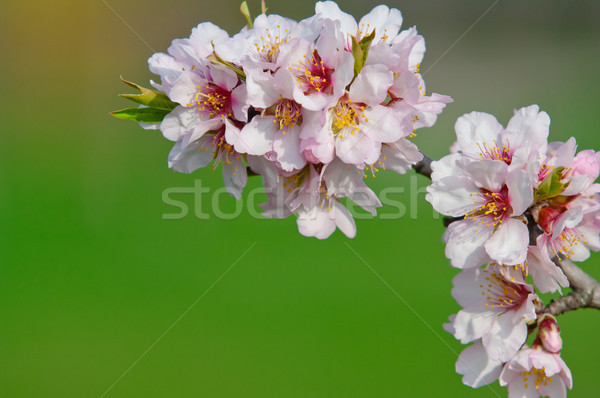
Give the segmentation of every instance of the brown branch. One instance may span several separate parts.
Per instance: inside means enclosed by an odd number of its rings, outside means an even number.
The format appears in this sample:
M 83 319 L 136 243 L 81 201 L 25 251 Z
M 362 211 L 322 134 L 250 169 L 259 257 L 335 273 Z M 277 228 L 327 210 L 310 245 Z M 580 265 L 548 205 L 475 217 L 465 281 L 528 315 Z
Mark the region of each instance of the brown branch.
M 563 271 L 569 281 L 572 292 L 565 296 L 553 300 L 538 312 L 543 313 L 548 313 L 554 315 L 559 315 L 574 310 L 582 308 L 591 308 L 600 309 L 600 283 L 568 259 L 560 259 L 556 258 L 554 261 Z
M 416 172 L 430 179 L 431 179 L 432 169 L 431 167 L 432 159 L 427 156 L 428 155 L 423 154 L 423 159 L 415 164 L 413 167 Z

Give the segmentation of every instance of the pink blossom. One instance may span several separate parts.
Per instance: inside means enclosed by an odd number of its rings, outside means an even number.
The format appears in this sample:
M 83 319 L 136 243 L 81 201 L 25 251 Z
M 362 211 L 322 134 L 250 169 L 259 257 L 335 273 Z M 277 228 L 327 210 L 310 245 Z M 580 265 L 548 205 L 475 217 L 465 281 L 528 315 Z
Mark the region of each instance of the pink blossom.
M 477 268 L 464 270 L 453 279 L 452 295 L 463 308 L 457 314 L 452 325 L 454 329 L 454 336 L 464 344 L 480 339 L 488 355 L 492 360 L 505 361 L 509 360 L 525 342 L 527 337 L 527 321 L 536 320 L 535 306 L 534 302 L 537 298 L 531 285 L 514 283 L 505 279 L 499 271 L 499 266 L 490 266 L 485 269 Z
M 518 352 L 516 356 L 506 363 L 500 375 L 499 380 L 501 386 L 508 386 L 509 398 L 548 396 L 552 398 L 561 398 L 566 397 L 566 388 L 571 389 L 573 384 L 570 370 L 558 354 L 547 352 L 539 342 L 534 342 L 532 348 L 525 347 Z
M 351 53 L 345 51 L 343 36 L 339 29 L 339 23 L 328 19 L 319 20 L 321 25 L 318 36 L 315 41 L 310 41 L 300 37 L 296 37 L 289 40 L 286 46 L 282 47 L 276 64 L 288 72 L 293 79 L 293 99 L 308 110 L 317 111 L 328 108 L 337 102 L 345 93 L 345 89 L 353 79 L 354 59 Z
M 464 220 L 451 223 L 444 238 L 447 243 L 446 254 L 453 266 L 460 268 L 476 267 L 490 260 L 507 265 L 521 264 L 526 260 L 529 234 L 524 213 L 534 202 L 533 192 L 536 186 L 539 167 L 539 157 L 545 152 L 549 121 L 548 115 L 535 105 L 516 111 L 505 130 L 492 115 L 476 112 L 465 115 L 458 119 L 455 125 L 458 140 L 457 152 L 432 163 L 432 184 L 428 189 L 427 199 L 437 211 L 445 215 L 464 218 Z
M 464 349 L 459 356 L 457 361 L 455 367 L 457 373 L 463 375 L 462 381 L 465 385 L 476 388 L 490 384 L 497 380 L 502 370 L 503 361 L 491 360 L 480 339 L 472 345 Z

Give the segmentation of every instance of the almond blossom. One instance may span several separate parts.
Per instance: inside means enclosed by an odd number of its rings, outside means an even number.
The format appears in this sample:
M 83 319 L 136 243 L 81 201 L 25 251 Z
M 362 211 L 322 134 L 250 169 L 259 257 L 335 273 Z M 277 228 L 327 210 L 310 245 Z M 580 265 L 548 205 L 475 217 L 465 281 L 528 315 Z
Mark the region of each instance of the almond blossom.
M 533 397 L 548 396 L 552 398 L 559 398 L 566 397 L 566 388 L 572 389 L 573 383 L 571 373 L 569 369 L 558 353 L 552 353 L 545 350 L 539 340 L 536 340 L 531 348 L 525 347 L 513 358 L 505 365 L 499 377 L 500 385 L 508 387 L 509 398 L 524 397 Z
M 600 184 L 594 184 L 600 173 L 600 154 L 588 150 L 582 151 L 575 155 L 576 149 L 575 139 L 571 138 L 566 143 L 551 143 L 541 168 L 538 174 L 539 186 L 537 195 L 539 203 L 533 208 L 532 213 L 543 233 L 538 239 L 538 245 L 546 250 L 554 256 L 560 255 L 575 261 L 584 261 L 590 256 L 590 250 L 600 251 L 600 227 L 597 222 L 600 212 L 600 202 L 597 195 L 600 190 Z
M 453 322 L 454 336 L 464 344 L 480 339 L 490 358 L 494 360 L 507 361 L 513 356 L 525 342 L 527 335 L 527 321 L 536 320 L 534 300 L 538 300 L 531 285 L 514 283 L 507 280 L 500 274 L 498 265 L 484 268 L 465 269 L 453 279 L 452 295 L 463 308 L 458 313 Z
M 432 163 L 432 185 L 428 187 L 427 199 L 439 213 L 454 217 L 464 217 L 462 221 L 452 222 L 445 235 L 446 253 L 453 266 L 460 268 L 476 267 L 490 260 L 509 265 L 524 263 L 529 243 L 529 234 L 524 213 L 534 202 L 533 192 L 536 187 L 540 151 L 545 151 L 549 120 L 545 112 L 539 112 L 539 108 L 534 105 L 516 111 L 505 130 L 492 115 L 475 112 L 460 117 L 455 125 L 458 141 L 457 152 Z

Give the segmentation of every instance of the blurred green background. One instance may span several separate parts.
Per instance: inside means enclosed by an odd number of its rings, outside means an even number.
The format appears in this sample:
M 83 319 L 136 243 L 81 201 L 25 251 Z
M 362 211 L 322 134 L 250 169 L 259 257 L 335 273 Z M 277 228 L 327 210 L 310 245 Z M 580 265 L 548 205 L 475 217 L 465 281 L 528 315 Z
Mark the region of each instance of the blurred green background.
M 325 242 L 300 236 L 294 220 L 255 220 L 246 211 L 233 220 L 197 220 L 192 213 L 180 221 L 161 218 L 174 210 L 162 202 L 162 191 L 172 187 L 192 187 L 196 179 L 214 189 L 222 187 L 221 176 L 206 169 L 190 175 L 174 174 L 165 161 L 172 144 L 155 131 L 144 131 L 134 123 L 112 119 L 107 112 L 130 105 L 115 94 L 128 91 L 118 75 L 146 85 L 151 76 L 145 60 L 155 51 L 165 51 L 172 39 L 186 36 L 198 22 L 211 21 L 234 33 L 243 26 L 238 0 L 185 0 L 29 1 L 3 0 L 0 21 L 2 101 L 0 132 L 0 397 L 355 397 L 506 396 L 506 391 L 496 385 L 475 390 L 463 386 L 454 371 L 455 354 L 463 348 L 440 325 L 459 308 L 450 296 L 452 270 L 443 254 L 443 227 L 422 195 L 427 182 L 423 177 L 382 174 L 368 182 L 377 191 L 392 185 L 413 192 L 395 196 L 417 215 L 396 220 L 370 219 L 357 221 L 358 236 L 350 241 L 338 232 Z M 432 129 L 421 130 L 415 141 L 433 158 L 444 156 L 453 140 L 453 124 L 457 117 L 474 109 L 494 113 L 504 125 L 514 109 L 537 102 L 552 118 L 551 139 L 562 140 L 575 135 L 581 148 L 600 149 L 599 130 L 600 4 L 596 1 L 501 1 L 453 47 L 454 43 L 494 2 L 492 1 L 387 1 L 404 12 L 405 27 L 417 25 L 429 48 L 422 66 L 429 91 L 452 95 L 455 99 Z M 564 340 L 563 357 L 575 375 L 572 398 L 597 395 L 600 313 L 582 309 L 559 318 Z M 270 11 L 300 20 L 312 14 L 313 2 L 268 1 Z M 342 9 L 359 17 L 380 2 L 340 1 Z M 582 267 L 600 278 L 600 256 L 595 255 Z M 404 300 L 399 299 L 353 252 L 358 253 Z M 235 262 L 235 266 L 188 312 L 191 305 Z M 222 195 L 221 209 L 234 209 L 235 201 Z M 255 15 L 259 0 L 249 1 Z M 191 195 L 180 198 L 193 206 Z M 248 188 L 261 185 L 255 177 Z M 417 317 L 403 300 L 432 328 Z

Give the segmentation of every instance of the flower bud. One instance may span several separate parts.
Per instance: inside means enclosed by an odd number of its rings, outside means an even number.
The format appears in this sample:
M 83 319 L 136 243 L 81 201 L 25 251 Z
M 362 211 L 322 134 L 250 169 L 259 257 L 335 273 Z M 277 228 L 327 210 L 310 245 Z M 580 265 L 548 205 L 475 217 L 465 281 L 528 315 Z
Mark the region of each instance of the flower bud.
M 562 340 L 560 336 L 560 329 L 557 323 L 555 318 L 551 315 L 544 315 L 538 319 L 538 338 L 541 342 L 545 350 L 552 353 L 558 353 L 562 348 Z

